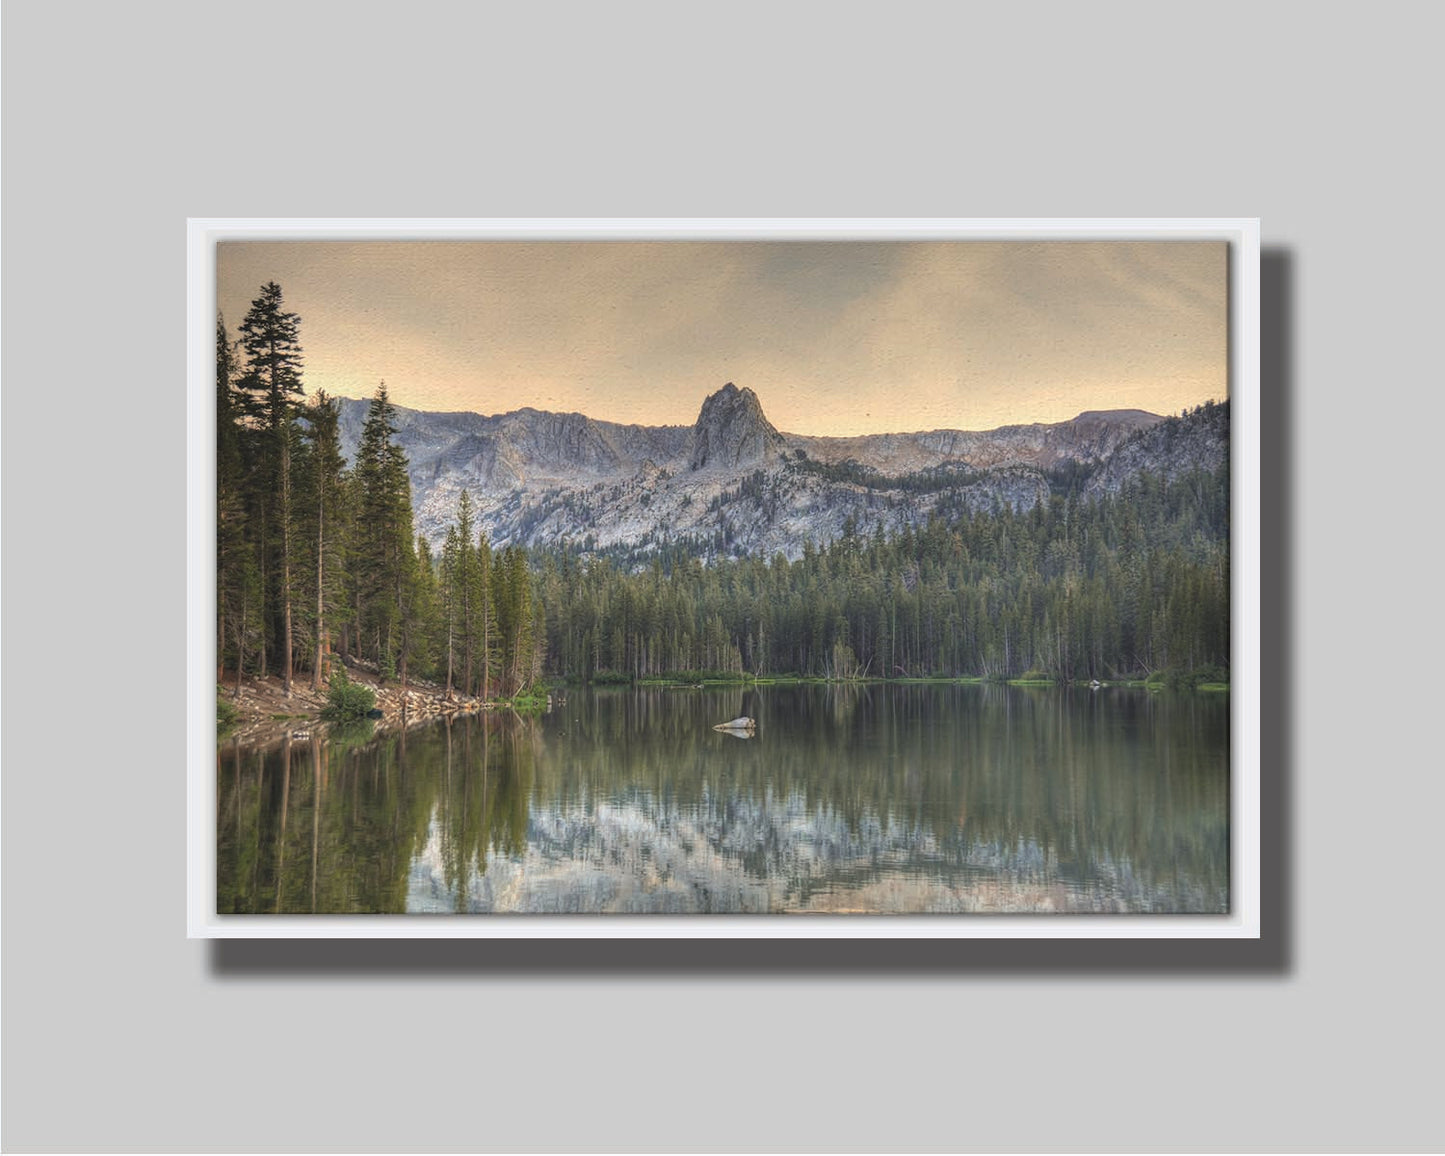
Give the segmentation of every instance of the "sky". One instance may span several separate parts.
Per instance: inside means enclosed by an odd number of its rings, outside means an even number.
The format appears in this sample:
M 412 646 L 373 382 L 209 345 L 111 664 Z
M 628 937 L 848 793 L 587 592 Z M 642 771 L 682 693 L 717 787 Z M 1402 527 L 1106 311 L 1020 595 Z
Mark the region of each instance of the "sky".
M 729 382 L 755 390 L 770 421 L 784 432 L 834 436 L 1069 420 L 1084 410 L 1139 408 L 1166 415 L 1227 394 L 1227 244 L 1215 241 L 1093 241 L 779 242 L 245 241 L 217 245 L 218 305 L 233 336 L 263 283 L 277 281 L 287 309 L 299 315 L 306 392 L 366 398 L 385 380 L 392 402 L 415 409 L 499 413 L 527 406 L 625 423 L 692 424 L 705 396 Z

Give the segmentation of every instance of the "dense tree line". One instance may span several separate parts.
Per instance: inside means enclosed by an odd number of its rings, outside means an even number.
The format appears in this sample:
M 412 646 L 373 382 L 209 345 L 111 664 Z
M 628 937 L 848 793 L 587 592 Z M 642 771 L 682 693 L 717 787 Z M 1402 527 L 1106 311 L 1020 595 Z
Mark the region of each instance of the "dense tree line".
M 1227 672 L 1229 657 L 1228 469 L 1165 483 L 1148 473 L 1117 495 L 1089 502 L 1074 487 L 1025 513 L 1004 510 L 942 519 L 891 536 L 848 533 L 823 549 L 806 543 L 800 560 L 750 558 L 704 566 L 692 559 L 655 559 L 638 573 L 560 552 L 542 558 L 538 586 L 546 612 L 549 664 L 553 673 L 593 677 L 610 673 L 635 678 L 687 671 L 829 676 L 963 676 L 1112 678 L 1164 670 Z
M 544 630 L 526 558 L 519 550 L 494 551 L 474 524 L 467 499 L 438 559 L 413 529 L 408 462 L 396 439 L 395 412 L 383 381 L 370 404 L 355 459 L 349 469 L 340 447 L 337 404 L 322 391 L 305 398 L 299 316 L 285 310 L 281 290 L 274 282 L 264 285 L 232 340 L 222 318 L 217 323 L 217 679 L 278 675 L 288 696 L 299 673 L 320 687 L 333 657 L 372 663 L 385 679 L 432 678 L 463 694 L 511 696 L 524 692 L 541 677 Z

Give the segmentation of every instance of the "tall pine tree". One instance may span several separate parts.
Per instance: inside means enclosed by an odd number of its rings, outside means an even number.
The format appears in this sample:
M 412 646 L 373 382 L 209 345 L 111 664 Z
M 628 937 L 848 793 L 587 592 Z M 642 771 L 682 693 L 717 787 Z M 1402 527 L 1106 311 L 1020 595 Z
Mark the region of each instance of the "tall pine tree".
M 256 631 L 258 618 L 259 582 L 254 560 L 254 546 L 247 540 L 251 527 L 247 514 L 247 481 L 245 407 L 238 394 L 238 356 L 222 318 L 218 313 L 216 336 L 216 442 L 217 550 L 216 557 L 217 647 L 218 680 L 225 665 L 228 649 L 234 643 L 232 651 L 238 690 L 248 647 Z
M 310 447 L 303 514 L 314 565 L 314 650 L 311 685 L 317 691 L 323 684 L 325 659 L 330 650 L 328 623 L 333 624 L 346 603 L 343 577 L 345 558 L 343 504 L 345 461 L 340 448 L 338 404 L 318 390 L 306 412 L 307 427 L 305 436 Z
M 281 287 L 274 282 L 266 283 L 240 326 L 241 344 L 247 359 L 246 373 L 239 383 L 248 396 L 248 409 L 264 434 L 261 479 L 272 481 L 275 489 L 262 495 L 264 535 L 260 545 L 279 626 L 284 695 L 289 697 L 292 689 L 293 656 L 292 489 L 291 463 L 297 401 L 303 394 L 299 316 L 284 309 Z
M 405 454 L 395 442 L 395 412 L 382 381 L 368 409 L 355 463 L 355 480 L 357 489 L 355 573 L 360 625 L 365 643 L 370 645 L 383 677 L 406 676 L 407 660 L 418 639 L 416 631 L 416 560 L 412 536 L 410 489 Z

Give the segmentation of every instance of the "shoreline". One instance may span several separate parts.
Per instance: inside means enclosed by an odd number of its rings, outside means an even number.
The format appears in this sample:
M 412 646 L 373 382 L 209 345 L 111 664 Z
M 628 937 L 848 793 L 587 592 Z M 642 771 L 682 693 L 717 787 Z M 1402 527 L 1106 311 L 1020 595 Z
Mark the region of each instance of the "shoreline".
M 238 698 L 234 672 L 226 672 L 217 686 L 217 698 L 238 710 L 234 723 L 217 729 L 217 741 L 263 742 L 301 734 L 305 737 L 334 724 L 321 716 L 328 702 L 328 685 L 313 690 L 309 674 L 293 681 L 291 698 L 284 697 L 281 676 L 242 677 Z M 346 670 L 350 681 L 373 692 L 382 717 L 373 720 L 375 732 L 379 734 L 447 717 L 460 717 L 513 706 L 505 700 L 489 700 L 453 693 L 449 698 L 443 686 L 412 678 L 404 689 L 398 682 L 382 683 L 377 674 L 361 665 L 347 665 Z
M 312 732 L 334 724 L 321 716 L 327 704 L 327 686 L 312 690 L 308 676 L 293 682 L 291 698 L 283 696 L 280 676 L 243 677 L 237 698 L 233 672 L 217 684 L 217 698 L 238 710 L 236 721 L 217 730 L 217 740 L 261 742 L 288 737 L 310 737 Z M 380 734 L 446 717 L 457 717 L 504 709 L 526 709 L 508 699 L 492 700 L 447 693 L 441 685 L 412 678 L 405 688 L 394 682 L 383 683 L 375 672 L 359 664 L 346 667 L 349 680 L 374 692 L 381 717 L 373 720 L 375 732 Z M 882 678 L 877 676 L 848 679 L 784 676 L 691 679 L 661 676 L 630 680 L 556 684 L 558 692 L 575 685 L 593 689 L 632 689 L 677 690 L 800 685 L 1005 685 L 1019 687 L 1090 687 L 1090 682 L 1035 679 L 988 679 L 980 676 Z M 1168 688 L 1134 678 L 1101 682 L 1096 689 L 1121 688 L 1161 691 Z M 1229 693 L 1229 683 L 1202 683 L 1186 689 L 1201 693 Z M 528 698 L 529 705 L 550 706 L 555 688 L 547 686 L 542 697 Z

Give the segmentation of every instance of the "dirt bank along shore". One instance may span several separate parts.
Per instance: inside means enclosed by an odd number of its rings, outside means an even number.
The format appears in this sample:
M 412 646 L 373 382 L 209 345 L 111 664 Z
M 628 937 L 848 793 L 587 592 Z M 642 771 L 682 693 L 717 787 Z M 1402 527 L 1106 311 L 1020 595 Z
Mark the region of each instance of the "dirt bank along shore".
M 309 673 L 293 680 L 291 697 L 284 697 L 282 679 L 276 675 L 265 678 L 242 677 L 238 696 L 234 671 L 229 671 L 218 681 L 218 697 L 234 706 L 240 715 L 234 725 L 225 731 L 225 739 L 261 740 L 323 725 L 320 715 L 327 704 L 327 684 L 313 691 Z M 443 686 L 413 679 L 404 690 L 396 681 L 382 684 L 375 671 L 349 664 L 346 671 L 352 682 L 372 690 L 382 717 L 374 722 L 378 732 L 446 716 L 473 713 L 491 708 L 483 699 L 453 693 L 449 698 Z

